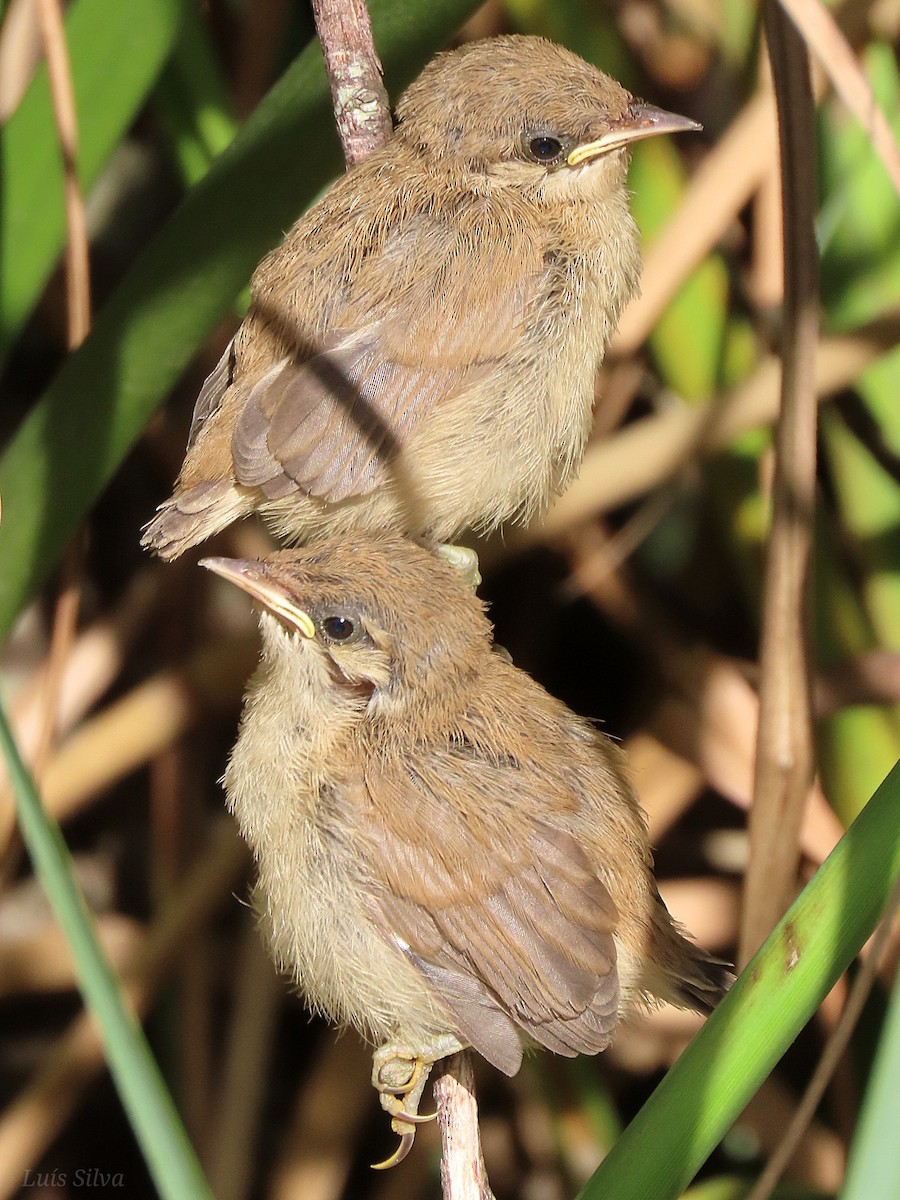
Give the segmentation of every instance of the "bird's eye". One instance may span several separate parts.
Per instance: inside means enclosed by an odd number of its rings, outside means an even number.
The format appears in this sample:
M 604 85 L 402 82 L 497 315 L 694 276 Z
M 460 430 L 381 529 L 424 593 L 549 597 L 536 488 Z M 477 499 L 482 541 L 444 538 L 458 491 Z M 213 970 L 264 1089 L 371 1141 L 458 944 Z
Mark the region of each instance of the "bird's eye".
M 346 643 L 352 640 L 357 630 L 356 622 L 344 615 L 331 615 L 322 619 L 321 624 L 322 633 L 328 641 L 336 643 Z
M 533 161 L 545 165 L 553 164 L 559 160 L 563 153 L 564 149 L 562 142 L 554 136 L 544 134 L 535 136 L 526 137 L 525 144 L 526 153 Z

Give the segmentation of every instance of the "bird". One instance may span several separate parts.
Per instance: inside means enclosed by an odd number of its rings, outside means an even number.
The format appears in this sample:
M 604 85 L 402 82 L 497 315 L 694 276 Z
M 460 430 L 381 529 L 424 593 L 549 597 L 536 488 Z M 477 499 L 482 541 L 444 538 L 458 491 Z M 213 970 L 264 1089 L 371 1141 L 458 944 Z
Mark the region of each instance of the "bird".
M 646 823 L 617 745 L 497 652 L 485 607 L 452 566 L 427 547 L 388 529 L 325 538 L 260 559 L 204 558 L 200 564 L 247 592 L 259 606 L 261 661 L 246 694 L 239 732 L 224 775 L 227 803 L 256 859 L 255 903 L 273 959 L 295 980 L 310 1007 L 340 1026 L 353 1025 L 373 1046 L 373 1083 L 401 1141 L 381 1167 L 403 1160 L 413 1143 L 423 1089 L 433 1062 L 469 1047 L 509 1077 L 518 1071 L 526 1048 L 537 1046 L 561 1055 L 594 1054 L 608 1047 L 624 1015 L 659 1000 L 709 1013 L 731 980 L 728 968 L 689 940 L 670 916 L 655 885 Z
M 144 529 L 143 544 L 168 560 L 251 512 L 260 511 L 278 538 L 289 544 L 352 530 L 393 528 L 429 542 L 450 542 L 468 528 L 481 534 L 509 520 L 526 521 L 567 485 L 580 466 L 591 421 L 595 374 L 625 304 L 637 292 L 640 269 L 639 239 L 625 190 L 630 146 L 642 138 L 701 127 L 695 122 L 636 99 L 615 80 L 567 49 L 537 36 L 507 35 L 466 44 L 434 58 L 396 103 L 394 136 L 336 181 L 262 261 L 253 276 L 248 314 L 198 394 L 185 458 L 172 495 Z

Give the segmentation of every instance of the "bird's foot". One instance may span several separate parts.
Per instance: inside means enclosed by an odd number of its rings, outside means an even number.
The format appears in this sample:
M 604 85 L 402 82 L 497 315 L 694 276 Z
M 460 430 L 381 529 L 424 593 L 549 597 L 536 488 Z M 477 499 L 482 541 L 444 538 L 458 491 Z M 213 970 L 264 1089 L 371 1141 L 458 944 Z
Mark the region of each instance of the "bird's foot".
M 382 1170 L 395 1166 L 407 1156 L 413 1145 L 417 1125 L 433 1120 L 436 1114 L 422 1115 L 418 1113 L 418 1106 L 430 1073 L 432 1063 L 419 1057 L 403 1054 L 394 1046 L 388 1045 L 374 1052 L 373 1083 L 379 1093 L 381 1105 L 391 1117 L 391 1127 L 400 1138 L 400 1143 L 395 1152 L 385 1160 L 373 1165 L 373 1169 Z
M 468 547 L 455 545 L 447 543 L 440 543 L 433 547 L 435 553 L 449 565 L 459 572 L 465 582 L 475 591 L 482 581 L 477 553 Z
M 372 1082 L 379 1094 L 381 1105 L 390 1116 L 392 1129 L 400 1137 L 400 1144 L 392 1155 L 383 1161 L 372 1165 L 374 1170 L 383 1170 L 392 1167 L 403 1161 L 413 1146 L 417 1126 L 434 1120 L 438 1113 L 418 1114 L 418 1107 L 434 1061 L 458 1052 L 462 1047 L 456 1037 L 448 1036 L 434 1040 L 423 1055 L 393 1042 L 379 1048 L 374 1052 Z

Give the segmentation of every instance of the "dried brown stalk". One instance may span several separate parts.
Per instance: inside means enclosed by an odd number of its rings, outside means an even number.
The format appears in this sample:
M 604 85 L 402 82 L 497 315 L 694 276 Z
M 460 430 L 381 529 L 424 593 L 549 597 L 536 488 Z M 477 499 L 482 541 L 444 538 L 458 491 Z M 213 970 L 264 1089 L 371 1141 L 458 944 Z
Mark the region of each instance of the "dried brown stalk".
M 900 704 L 900 652 L 878 649 L 863 654 L 856 658 L 824 669 L 817 675 L 815 693 L 815 710 L 818 717 L 828 716 L 846 706 L 864 704 Z
M 182 668 L 161 672 L 142 683 L 89 720 L 66 740 L 47 765 L 42 797 L 47 811 L 60 821 L 69 818 L 82 804 L 164 751 L 194 723 L 202 712 L 238 702 L 247 676 L 252 670 L 257 658 L 256 642 L 249 639 L 232 639 L 213 645 L 201 646 Z M 11 807 L 0 807 L 0 849 L 9 832 L 14 815 Z
M 759 69 L 760 89 L 769 96 L 772 107 L 773 152 L 767 170 L 760 183 L 753 201 L 753 211 L 750 273 L 748 290 L 758 308 L 773 309 L 783 304 L 783 226 L 780 171 L 777 150 L 775 146 L 775 117 L 771 75 L 767 57 L 763 53 Z
M 775 435 L 776 464 L 773 488 L 773 517 L 765 570 L 759 719 L 753 801 L 750 817 L 750 845 L 739 961 L 746 963 L 789 905 L 795 887 L 801 825 L 814 770 L 809 637 L 815 485 L 817 408 L 815 362 L 818 337 L 818 266 L 814 224 L 816 203 L 814 105 L 806 45 L 776 0 L 766 0 L 764 17 L 779 116 L 785 226 L 785 291 L 781 413 Z
M 52 747 L 57 737 L 62 683 L 67 663 L 75 643 L 80 602 L 80 586 L 78 580 L 82 554 L 81 539 L 76 535 L 63 561 L 60 585 L 54 610 L 49 648 L 44 675 L 40 727 L 32 755 L 31 770 L 37 786 L 41 786 Z
M 48 71 L 54 118 L 63 163 L 65 210 L 67 236 L 65 256 L 67 328 L 67 346 L 70 351 L 79 348 L 90 330 L 91 302 L 88 234 L 84 200 L 77 174 L 78 144 L 78 124 L 71 69 L 60 0 L 35 0 Z M 62 676 L 75 639 L 80 599 L 79 575 L 82 557 L 81 539 L 76 537 L 71 542 L 63 563 L 60 589 L 55 608 L 47 667 L 43 722 L 32 765 L 35 780 L 39 784 L 54 741 Z
M 27 993 L 61 992 L 77 988 L 77 977 L 71 949 L 59 927 L 48 914 L 46 923 L 39 929 L 25 935 L 0 937 L 0 999 Z M 141 926 L 131 918 L 113 913 L 95 917 L 95 929 L 101 946 L 114 967 L 119 968 L 133 957 L 135 946 L 142 936 Z
M 655 846 L 692 804 L 706 783 L 703 773 L 698 766 L 662 743 L 653 733 L 647 730 L 639 730 L 626 739 L 623 746 L 630 776 L 637 790 L 648 821 L 648 830 L 651 844 Z
M 497 553 L 557 535 L 588 518 L 628 503 L 670 479 L 698 457 L 722 448 L 741 432 L 774 422 L 778 412 L 779 362 L 773 357 L 765 358 L 750 378 L 710 405 L 693 407 L 681 406 L 638 420 L 611 438 L 590 445 L 578 479 L 553 504 L 546 516 L 523 531 L 506 530 L 503 546 L 493 543 Z M 849 384 L 875 359 L 895 346 L 900 335 L 900 322 L 895 319 L 878 322 L 849 335 L 825 339 L 820 343 L 815 364 L 817 393 L 822 400 Z
M 801 1140 L 795 1147 L 790 1165 L 791 1173 L 816 1195 L 823 1194 L 833 1196 L 838 1194 L 842 1185 L 846 1160 L 846 1151 L 835 1131 L 822 1118 L 817 1118 L 808 1125 Z M 763 1153 L 771 1153 L 779 1143 L 796 1109 L 797 1100 L 793 1089 L 779 1077 L 779 1073 L 773 1073 L 750 1101 L 741 1118 L 741 1124 L 753 1134 Z
M 210 1183 L 216 1200 L 244 1200 L 251 1193 L 256 1141 L 263 1117 L 263 1106 L 278 1013 L 285 990 L 263 946 L 254 920 L 247 919 L 244 924 L 237 947 L 233 984 L 234 993 L 221 1074 L 218 1086 L 208 1167 Z
M 677 630 L 658 612 L 644 612 L 641 600 L 632 591 L 622 571 L 593 582 L 587 593 L 605 615 L 635 638 L 653 655 L 666 689 L 649 725 L 650 732 L 672 751 L 697 766 L 707 784 L 740 808 L 749 808 L 752 787 L 754 743 L 758 723 L 759 697 L 738 664 L 704 646 L 683 641 Z M 819 788 L 810 788 L 799 840 L 804 853 L 815 863 L 822 863 L 845 831 Z M 566 536 L 561 546 L 569 555 L 572 569 L 576 573 L 595 552 L 598 531 L 592 526 L 583 526 Z M 639 790 L 642 781 L 635 775 Z
M 373 1094 L 370 1082 L 371 1052 L 352 1031 L 339 1036 L 326 1035 L 301 1086 L 272 1175 L 267 1194 L 271 1200 L 338 1200 L 346 1194 L 346 1183 L 353 1165 L 355 1146 L 366 1121 L 374 1116 Z M 405 1183 L 403 1195 L 416 1195 L 405 1168 L 417 1168 L 419 1156 L 411 1156 L 401 1172 L 385 1173 L 387 1184 Z M 389 1139 L 391 1135 L 384 1122 L 378 1121 L 378 1129 Z
M 99 700 L 116 679 L 136 638 L 145 630 L 157 605 L 164 577 L 154 569 L 136 574 L 115 609 L 85 628 L 79 635 L 67 662 L 61 685 L 57 730 L 61 734 L 69 732 Z M 10 704 L 9 717 L 17 744 L 26 763 L 31 762 L 42 714 L 41 701 L 46 685 L 46 662 L 23 683 Z M 3 790 L 0 800 L 0 812 L 13 801 L 7 796 L 8 784 L 5 767 L 0 766 L 0 786 Z
M 861 123 L 875 152 L 879 155 L 895 189 L 900 195 L 900 152 L 889 123 L 873 94 L 871 86 L 851 47 L 829 10 L 818 0 L 780 0 L 781 6 L 790 17 L 806 44 L 822 65 L 841 100 Z
M 31 81 L 42 54 L 41 39 L 37 14 L 33 0 L 10 0 L 3 10 L 3 16 L 0 22 L 0 124 L 5 124 L 19 105 Z
M 78 141 L 78 127 L 70 63 L 60 0 L 35 0 L 47 64 L 54 116 L 63 161 L 67 236 L 66 255 L 67 343 L 70 350 L 78 347 L 89 332 L 91 304 L 87 229 L 84 201 L 77 175 Z

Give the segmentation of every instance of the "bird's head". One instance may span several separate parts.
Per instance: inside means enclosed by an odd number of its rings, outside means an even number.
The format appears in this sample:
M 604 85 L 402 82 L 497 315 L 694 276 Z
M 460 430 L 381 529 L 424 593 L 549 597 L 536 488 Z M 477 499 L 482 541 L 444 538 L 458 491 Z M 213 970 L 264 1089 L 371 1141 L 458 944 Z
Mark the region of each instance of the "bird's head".
M 412 144 L 428 165 L 465 168 L 491 182 L 510 184 L 551 202 L 583 193 L 598 195 L 625 182 L 628 149 L 638 140 L 664 133 L 700 129 L 696 122 L 637 100 L 618 82 L 562 46 L 538 37 L 511 35 L 470 43 L 434 58 L 396 105 L 397 136 Z
M 282 681 L 285 697 L 300 693 L 321 704 L 322 710 L 344 707 L 361 709 L 370 717 L 406 721 L 447 711 L 492 649 L 491 628 L 480 602 L 458 572 L 440 557 L 400 535 L 388 532 L 331 539 L 293 550 L 283 550 L 259 560 L 206 558 L 200 564 L 248 592 L 259 605 L 264 660 L 270 676 Z

